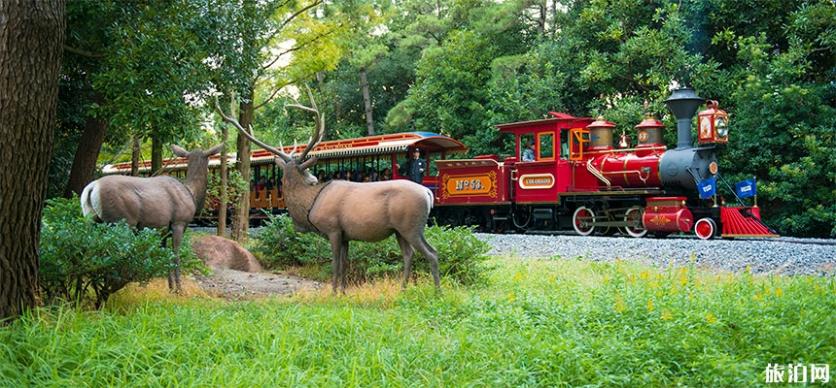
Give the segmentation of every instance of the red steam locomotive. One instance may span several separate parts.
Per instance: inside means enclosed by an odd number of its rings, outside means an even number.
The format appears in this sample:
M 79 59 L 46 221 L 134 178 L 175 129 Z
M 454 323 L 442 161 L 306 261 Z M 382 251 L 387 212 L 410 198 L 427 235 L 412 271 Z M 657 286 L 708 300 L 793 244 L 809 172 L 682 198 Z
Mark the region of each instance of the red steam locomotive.
M 716 193 L 715 179 L 719 172 L 716 156 L 720 145 L 728 142 L 728 116 L 715 101 L 707 101 L 707 108 L 699 113 L 698 146 L 693 146 L 691 126 L 693 116 L 704 101 L 690 87 L 674 91 L 665 103 L 677 120 L 677 147 L 669 150 L 663 142 L 664 124 L 650 116 L 636 126 L 638 145 L 629 149 L 623 136 L 618 148 L 613 145 L 614 124 L 601 118 L 575 117 L 565 113 L 550 112 L 551 118 L 498 125 L 499 131 L 515 135 L 516 155 L 502 159 L 492 154 L 464 160 L 436 160 L 439 171 L 436 214 L 439 222 L 449 224 L 481 224 L 487 229 L 549 230 L 572 229 L 579 235 L 625 233 L 637 238 L 650 233 L 658 237 L 678 232 L 694 233 L 703 240 L 720 235 L 724 237 L 772 237 L 777 235 L 761 222 L 758 206 L 726 206 Z M 700 195 L 699 189 L 714 195 Z

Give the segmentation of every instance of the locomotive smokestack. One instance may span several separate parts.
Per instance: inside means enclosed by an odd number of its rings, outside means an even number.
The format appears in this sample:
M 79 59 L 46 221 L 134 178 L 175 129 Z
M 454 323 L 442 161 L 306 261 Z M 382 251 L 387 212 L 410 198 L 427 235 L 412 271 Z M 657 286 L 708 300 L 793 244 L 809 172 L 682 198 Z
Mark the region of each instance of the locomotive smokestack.
M 685 87 L 673 91 L 671 95 L 665 102 L 668 108 L 677 119 L 677 145 L 676 149 L 683 149 L 692 147 L 691 123 L 692 119 L 698 108 L 705 100 L 697 95 L 693 89 Z

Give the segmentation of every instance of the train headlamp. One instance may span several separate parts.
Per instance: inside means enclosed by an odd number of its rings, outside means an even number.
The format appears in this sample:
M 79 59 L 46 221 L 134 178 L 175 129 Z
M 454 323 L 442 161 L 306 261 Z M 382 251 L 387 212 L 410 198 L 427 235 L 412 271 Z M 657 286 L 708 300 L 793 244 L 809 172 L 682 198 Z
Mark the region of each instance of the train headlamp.
M 728 136 L 728 125 L 726 119 L 723 117 L 717 117 L 715 121 L 715 126 L 717 133 L 718 137 L 724 138 Z

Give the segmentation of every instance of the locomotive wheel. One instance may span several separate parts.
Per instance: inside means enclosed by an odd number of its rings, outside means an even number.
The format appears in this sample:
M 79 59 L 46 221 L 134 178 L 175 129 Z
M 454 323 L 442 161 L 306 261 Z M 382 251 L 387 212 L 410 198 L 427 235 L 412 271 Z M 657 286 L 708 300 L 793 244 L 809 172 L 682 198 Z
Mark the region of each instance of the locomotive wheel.
M 512 210 L 511 218 L 513 224 L 515 228 L 522 231 L 526 230 L 530 223 L 532 216 L 530 207 L 524 206 L 526 207 L 517 207 Z
M 620 232 L 620 228 L 613 226 L 606 226 L 602 227 L 597 227 L 595 234 L 605 236 L 614 236 Z M 611 213 L 607 213 L 603 216 L 598 217 L 606 217 L 606 221 L 610 222 L 615 220 Z
M 710 218 L 706 217 L 700 219 L 695 223 L 694 227 L 694 231 L 697 237 L 703 240 L 708 240 L 712 238 L 716 235 L 716 229 L 717 229 L 715 221 Z
M 627 225 L 624 228 L 627 233 L 631 236 L 635 238 L 639 238 L 645 236 L 648 231 L 644 228 L 642 223 L 643 209 L 638 206 L 633 206 L 625 212 L 624 220 Z
M 594 232 L 595 228 L 593 224 L 595 220 L 595 215 L 591 208 L 581 206 L 575 210 L 572 220 L 574 229 L 580 236 L 588 236 Z

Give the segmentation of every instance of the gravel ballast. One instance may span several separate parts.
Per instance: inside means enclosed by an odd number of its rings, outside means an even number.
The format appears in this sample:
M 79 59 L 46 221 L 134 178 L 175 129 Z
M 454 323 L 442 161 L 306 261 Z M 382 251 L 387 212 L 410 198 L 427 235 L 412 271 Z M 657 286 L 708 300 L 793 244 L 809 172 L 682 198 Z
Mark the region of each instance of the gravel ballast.
M 580 258 L 599 261 L 626 260 L 635 260 L 658 267 L 690 265 L 692 256 L 697 267 L 734 271 L 743 271 L 748 266 L 752 273 L 801 274 L 822 275 L 833 274 L 836 266 L 836 240 L 801 239 L 715 240 L 704 241 L 690 238 L 671 238 L 589 237 L 558 235 L 511 234 L 498 235 L 478 233 L 477 237 L 493 246 L 490 254 L 526 258 L 554 258 L 571 259 Z

